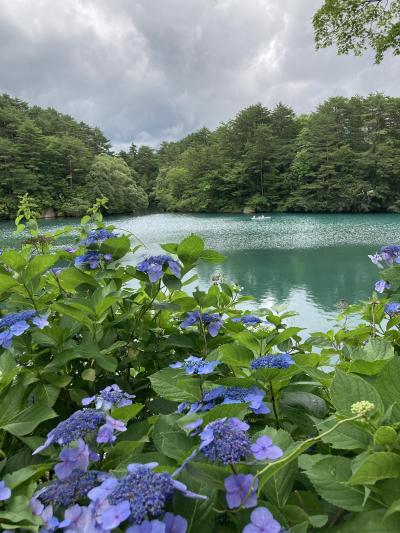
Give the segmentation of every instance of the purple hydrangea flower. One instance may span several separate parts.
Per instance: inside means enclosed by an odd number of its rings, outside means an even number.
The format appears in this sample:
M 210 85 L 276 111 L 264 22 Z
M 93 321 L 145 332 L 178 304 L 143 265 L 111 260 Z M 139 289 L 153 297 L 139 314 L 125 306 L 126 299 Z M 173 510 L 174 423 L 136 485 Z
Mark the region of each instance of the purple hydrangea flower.
M 103 254 L 95 250 L 89 250 L 84 254 L 76 257 L 74 263 L 75 267 L 81 267 L 87 269 L 93 270 L 99 268 L 101 265 L 102 261 L 110 262 L 112 260 L 112 256 L 109 254 Z
M 178 490 L 188 497 L 204 498 L 188 491 L 185 485 L 175 480 L 166 472 L 156 473 L 151 470 L 158 464 L 156 463 L 151 463 L 147 465 L 139 464 L 132 464 L 128 466 L 128 473 L 124 478 L 120 479 L 113 489 L 107 495 L 107 501 L 113 506 L 117 505 L 122 502 L 128 501 L 130 506 L 130 516 L 134 524 L 139 525 L 146 519 L 149 514 L 153 517 L 157 517 L 161 515 L 164 509 L 166 503 L 172 496 L 174 490 Z
M 101 243 L 110 238 L 118 237 L 119 234 L 115 232 L 110 232 L 105 229 L 97 229 L 89 232 L 87 238 L 82 241 L 81 240 L 81 244 L 88 246 L 97 245 L 101 244 Z
M 159 520 L 155 519 L 156 520 L 147 520 L 143 521 L 140 525 L 134 525 L 130 527 L 126 530 L 126 533 L 166 533 L 166 527 L 165 523 L 164 523 Z M 169 531 L 175 531 L 174 529 Z M 178 533 L 179 530 L 176 530 Z
M 249 403 L 252 410 L 255 414 L 268 414 L 270 411 L 263 401 L 265 396 L 265 392 L 255 386 L 251 387 L 227 387 L 221 386 L 206 393 L 203 398 L 203 401 L 206 405 L 206 410 L 210 409 L 219 403 L 226 404 Z
M 250 442 L 247 433 L 249 426 L 245 423 L 236 418 L 227 419 L 223 418 L 214 421 L 208 424 L 200 434 L 201 443 L 200 448 L 206 457 L 215 462 L 220 462 L 225 465 L 235 463 L 250 455 Z
M 379 293 L 383 293 L 385 289 L 386 290 L 390 289 L 391 285 L 385 281 L 384 280 L 380 280 L 375 283 L 375 290 Z
M 130 516 L 131 512 L 130 504 L 128 500 L 123 500 L 116 504 L 111 506 L 107 509 L 106 509 L 102 515 L 102 526 L 107 530 L 111 530 L 119 526 L 123 522 Z
M 270 368 L 285 369 L 294 363 L 289 353 L 283 353 L 276 355 L 268 355 L 255 359 L 251 364 L 251 369 L 255 370 L 263 368 Z
M 61 452 L 59 456 L 62 462 L 55 465 L 54 469 L 56 474 L 59 479 L 64 479 L 70 475 L 75 470 L 86 471 L 89 465 L 91 455 L 89 447 L 82 439 L 78 439 L 75 447 L 68 448 L 64 448 Z
M 114 431 L 124 432 L 127 429 L 124 423 L 109 416 L 106 416 L 106 423 L 100 427 L 96 438 L 96 442 L 101 443 L 110 443 L 116 441 L 116 436 L 114 435 Z
M 0 318 L 0 339 L 0 345 L 5 349 L 11 348 L 13 336 L 20 336 L 32 326 L 34 325 L 42 329 L 48 324 L 47 318 L 38 314 L 36 310 L 28 310 L 20 312 L 11 313 Z
M 274 519 L 272 514 L 267 508 L 263 507 L 259 507 L 251 512 L 251 523 L 245 526 L 242 533 L 280 533 L 281 529 L 281 525 Z
M 160 255 L 156 256 L 151 256 L 145 259 L 139 263 L 136 267 L 138 271 L 143 272 L 147 274 L 151 282 L 156 282 L 162 277 L 164 272 L 163 268 L 169 268 L 170 272 L 177 278 L 181 278 L 181 267 L 178 261 L 167 255 Z
M 232 322 L 237 323 L 241 323 L 244 325 L 255 325 L 263 323 L 264 324 L 270 324 L 268 321 L 264 320 L 259 317 L 252 315 L 243 315 L 245 316 L 232 318 Z
M 0 481 L 0 501 L 4 501 L 10 498 L 11 494 L 11 489 L 5 485 L 4 481 Z
M 220 361 L 215 360 L 213 361 L 206 361 L 198 357 L 194 356 L 190 356 L 182 362 L 178 362 L 168 365 L 172 368 L 181 368 L 185 369 L 186 374 L 190 375 L 194 374 L 203 375 L 209 374 L 213 372 L 214 368 L 220 364 Z
M 67 507 L 78 502 L 83 498 L 87 496 L 88 492 L 104 480 L 106 474 L 102 472 L 91 470 L 84 472 L 80 470 L 74 470 L 66 479 L 55 479 L 52 483 L 40 490 L 35 494 L 33 499 L 38 501 L 44 505 L 51 505 Z M 33 500 L 31 506 L 39 506 Z
M 246 475 L 242 474 L 233 474 L 224 479 L 224 483 L 226 494 L 226 498 L 229 510 L 235 508 L 242 506 L 246 508 L 256 507 L 257 503 L 257 497 L 258 479 L 256 479 L 250 474 Z M 253 489 L 249 492 L 251 487 Z
M 282 457 L 283 453 L 282 449 L 272 443 L 272 439 L 265 434 L 257 439 L 255 443 L 251 447 L 251 451 L 257 460 L 264 460 L 268 459 L 271 460 L 275 460 Z
M 211 337 L 216 337 L 223 324 L 222 320 L 220 315 L 216 313 L 212 314 L 204 313 L 200 313 L 200 311 L 195 311 L 187 313 L 187 318 L 179 325 L 183 329 L 192 326 L 198 322 L 205 328 L 207 328 L 209 333 Z
M 376 265 L 377 266 L 381 267 L 382 258 L 380 254 L 376 253 L 377 254 L 369 255 L 368 256 L 372 263 Z
M 398 263 L 400 259 L 400 246 L 396 245 L 390 245 L 388 246 L 383 246 L 380 251 L 380 255 L 383 261 L 387 262 L 389 264 Z
M 64 446 L 89 434 L 97 431 L 100 426 L 106 422 L 106 415 L 102 412 L 91 409 L 84 409 L 75 412 L 67 419 L 59 423 L 54 429 L 50 431 L 44 444 L 35 450 L 33 454 L 38 453 L 49 446 L 54 443 Z
M 133 395 L 123 392 L 117 384 L 113 384 L 100 391 L 100 394 L 85 398 L 82 401 L 82 405 L 86 406 L 94 402 L 96 409 L 108 410 L 115 406 L 117 408 L 133 404 L 131 398 L 135 398 L 135 395 Z
M 64 529 L 64 533 L 76 533 L 80 531 L 85 532 L 91 532 L 100 531 L 96 528 L 95 519 L 92 509 L 86 506 L 80 506 L 79 504 L 75 504 L 65 510 L 64 516 L 64 520 L 58 524 L 59 529 Z
M 186 519 L 179 515 L 175 515 L 169 512 L 164 515 L 163 522 L 165 525 L 165 533 L 186 533 L 188 524 Z
M 390 315 L 392 314 L 396 314 L 400 313 L 400 303 L 398 302 L 391 302 L 387 304 L 386 304 L 384 309 L 386 313 Z

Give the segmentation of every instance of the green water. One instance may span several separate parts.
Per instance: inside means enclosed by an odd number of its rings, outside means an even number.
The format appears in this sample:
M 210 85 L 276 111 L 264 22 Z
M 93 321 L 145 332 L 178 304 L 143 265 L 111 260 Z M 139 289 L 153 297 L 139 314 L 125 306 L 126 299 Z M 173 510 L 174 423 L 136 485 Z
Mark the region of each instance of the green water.
M 301 324 L 312 330 L 327 329 L 336 315 L 335 304 L 343 299 L 352 303 L 369 297 L 374 283 L 379 277 L 378 269 L 371 264 L 367 257 L 382 245 L 390 243 L 396 244 L 400 243 L 400 215 L 379 214 L 367 215 L 300 215 L 272 214 L 270 219 L 255 222 L 248 215 L 193 215 L 155 214 L 138 217 L 121 216 L 108 219 L 114 225 L 133 232 L 149 247 L 143 253 L 157 251 L 157 242 L 176 242 L 192 232 L 202 236 L 208 246 L 222 252 L 227 260 L 220 266 L 201 264 L 198 269 L 200 286 L 207 286 L 213 273 L 218 270 L 230 280 L 238 283 L 244 287 L 243 293 L 253 295 L 255 303 L 248 306 L 282 304 L 301 313 L 299 318 L 291 319 L 291 323 Z M 0 244 L 16 244 L 11 223 L 0 223 Z M 46 230 L 76 223 L 73 219 L 59 219 L 55 221 L 43 221 Z

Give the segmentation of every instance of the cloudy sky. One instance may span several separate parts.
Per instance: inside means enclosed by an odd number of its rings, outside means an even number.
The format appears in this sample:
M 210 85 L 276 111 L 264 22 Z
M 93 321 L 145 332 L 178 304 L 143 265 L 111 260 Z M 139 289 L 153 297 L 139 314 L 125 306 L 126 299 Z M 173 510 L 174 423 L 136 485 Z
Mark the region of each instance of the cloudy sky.
M 174 140 L 204 125 L 213 128 L 220 122 L 230 119 L 243 107 L 259 101 L 270 107 L 283 100 L 299 113 L 310 111 L 327 96 L 362 94 L 379 91 L 399 97 L 400 59 L 387 56 L 380 66 L 373 65 L 373 56 L 368 54 L 361 58 L 346 56 L 337 57 L 334 49 L 315 52 L 311 21 L 314 11 L 322 4 L 322 0 L 0 0 L 0 90 L 38 105 L 54 107 L 103 130 L 116 148 L 127 147 L 131 142 L 155 145 L 162 140 Z

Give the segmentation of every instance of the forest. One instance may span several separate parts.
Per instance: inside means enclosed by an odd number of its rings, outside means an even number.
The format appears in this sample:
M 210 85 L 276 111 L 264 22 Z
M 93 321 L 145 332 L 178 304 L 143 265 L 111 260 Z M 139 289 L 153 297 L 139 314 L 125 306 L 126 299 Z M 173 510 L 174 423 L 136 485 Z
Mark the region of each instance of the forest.
M 6 95 L 0 97 L 0 218 L 15 217 L 19 196 L 27 192 L 35 199 L 41 211 L 49 210 L 59 216 L 81 216 L 99 196 L 109 197 L 109 213 L 138 213 L 147 210 L 186 212 L 251 212 L 255 211 L 286 212 L 400 212 L 400 99 L 377 94 L 366 97 L 331 97 L 309 115 L 296 115 L 292 108 L 280 103 L 272 110 L 258 103 L 242 110 L 231 120 L 221 124 L 213 132 L 204 127 L 176 142 L 162 142 L 157 149 L 144 145 L 137 147 L 133 142 L 129 150 L 114 153 L 110 143 L 101 131 L 50 108 L 42 109 Z

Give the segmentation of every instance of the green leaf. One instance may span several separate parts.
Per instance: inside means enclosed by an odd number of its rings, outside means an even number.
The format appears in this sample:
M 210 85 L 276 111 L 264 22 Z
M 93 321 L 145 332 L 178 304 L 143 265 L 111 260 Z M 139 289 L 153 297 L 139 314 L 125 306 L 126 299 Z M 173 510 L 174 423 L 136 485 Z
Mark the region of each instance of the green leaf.
M 394 422 L 400 420 L 400 389 L 399 385 L 400 367 L 400 357 L 394 357 L 377 377 L 374 383 L 375 389 L 379 392 L 384 404 L 387 409 L 393 406 L 392 414 Z
M 378 507 L 370 498 L 364 503 L 365 496 L 363 487 L 355 487 L 346 484 L 351 476 L 351 460 L 347 458 L 339 456 L 327 456 L 305 471 L 305 473 L 309 478 L 318 494 L 328 502 L 340 508 L 350 511 L 360 512 L 364 510 L 368 510 Z
M 42 404 L 37 404 L 25 408 L 20 411 L 10 413 L 7 409 L 2 415 L 0 412 L 0 428 L 16 436 L 23 436 L 30 433 L 43 421 L 56 417 L 58 415 L 52 409 Z
M 136 403 L 129 405 L 113 409 L 112 408 L 111 415 L 113 418 L 122 420 L 127 421 L 133 418 L 143 409 L 144 405 L 139 403 Z
M 177 254 L 179 258 L 183 263 L 187 263 L 191 264 L 197 261 L 201 255 L 204 249 L 204 241 L 198 236 L 193 234 L 181 241 L 178 246 L 177 250 Z
M 15 250 L 5 250 L 1 255 L 1 262 L 5 264 L 15 271 L 18 272 L 24 268 L 26 264 L 26 260 L 21 253 Z
M 400 499 L 398 499 L 393 502 L 388 509 L 385 515 L 385 518 L 395 513 L 400 513 Z
M 117 260 L 125 256 L 129 252 L 131 245 L 129 238 L 125 235 L 122 236 L 110 238 L 103 242 L 100 248 L 101 253 L 108 254 L 112 254 L 113 260 Z
M 342 524 L 330 530 L 333 533 L 353 533 L 357 532 L 364 533 L 399 533 L 400 530 L 398 517 L 392 516 L 385 518 L 385 510 L 374 510 L 376 511 L 364 512 L 356 515 L 347 520 Z
M 332 448 L 344 450 L 366 450 L 371 442 L 371 435 L 366 431 L 357 425 L 356 423 L 349 422 L 341 425 L 334 431 L 322 439 L 323 442 L 332 444 Z M 318 422 L 318 429 L 320 433 L 322 433 L 334 426 L 337 420 L 333 418 Z
M 26 269 L 25 274 L 25 282 L 28 283 L 34 279 L 42 274 L 53 266 L 57 262 L 59 258 L 58 254 L 42 254 L 34 257 L 29 263 Z
M 89 369 L 85 369 L 81 374 L 82 379 L 87 381 L 91 381 L 91 382 L 95 381 L 96 377 L 96 373 L 94 369 L 92 368 L 87 368 Z
M 211 488 L 205 483 L 197 482 L 184 470 L 178 479 L 187 485 L 191 491 L 199 494 L 206 495 L 208 499 L 188 498 L 176 490 L 174 496 L 174 509 L 188 521 L 187 533 L 196 533 L 200 531 L 213 531 L 215 518 L 214 508 L 216 504 L 217 492 L 215 489 Z
M 218 252 L 210 249 L 207 249 L 202 251 L 200 255 L 200 259 L 210 263 L 220 263 L 224 261 L 225 260 L 225 256 L 224 256 Z
M 7 486 L 13 490 L 23 483 L 24 483 L 28 480 L 35 480 L 39 479 L 42 475 L 52 469 L 54 463 L 40 463 L 42 464 L 32 465 L 25 467 L 5 476 L 3 480 Z
M 249 367 L 251 362 L 254 358 L 252 351 L 244 346 L 236 343 L 230 343 L 219 346 L 218 351 L 221 355 L 220 360 L 228 365 L 242 367 Z
M 2 273 L 0 273 L 0 294 L 17 285 L 18 285 L 18 283 L 11 275 L 7 275 Z
M 331 395 L 332 403 L 338 411 L 348 416 L 352 416 L 351 405 L 360 401 L 366 400 L 373 403 L 378 411 L 382 414 L 383 412 L 383 404 L 378 392 L 373 386 L 357 375 L 346 374 L 337 368 L 331 388 Z
M 359 466 L 350 479 L 349 483 L 354 485 L 363 484 L 374 484 L 377 480 L 400 477 L 400 455 L 390 452 L 375 452 L 367 457 Z
M 187 473 L 197 480 L 204 483 L 205 486 L 222 490 L 224 489 L 224 481 L 226 477 L 233 473 L 228 467 L 221 466 L 214 464 L 198 462 L 189 462 L 186 467 Z
M 93 276 L 77 268 L 73 267 L 69 267 L 62 270 L 58 277 L 61 285 L 64 290 L 70 291 L 74 291 L 78 287 L 84 284 L 93 286 L 98 288 L 98 284 Z
M 158 450 L 168 457 L 181 461 L 185 460 L 190 454 L 195 444 L 192 438 L 187 436 L 178 426 L 176 417 L 173 414 L 159 417 L 154 427 L 153 440 L 155 445 Z
M 201 393 L 198 379 L 192 376 L 188 376 L 180 369 L 165 368 L 149 377 L 154 391 L 162 397 L 169 400 L 177 402 L 195 402 L 201 399 Z

